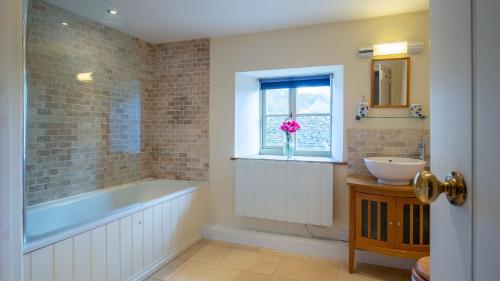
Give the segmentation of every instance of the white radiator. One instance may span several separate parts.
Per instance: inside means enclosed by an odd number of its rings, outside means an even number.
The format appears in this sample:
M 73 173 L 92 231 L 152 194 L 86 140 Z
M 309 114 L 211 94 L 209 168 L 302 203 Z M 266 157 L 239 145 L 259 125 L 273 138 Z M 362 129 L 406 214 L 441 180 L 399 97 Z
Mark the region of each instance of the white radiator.
M 313 163 L 285 161 L 255 160 L 237 159 L 235 170 L 235 203 L 236 215 L 264 219 L 325 226 L 332 226 L 333 220 L 333 165 L 326 163 Z

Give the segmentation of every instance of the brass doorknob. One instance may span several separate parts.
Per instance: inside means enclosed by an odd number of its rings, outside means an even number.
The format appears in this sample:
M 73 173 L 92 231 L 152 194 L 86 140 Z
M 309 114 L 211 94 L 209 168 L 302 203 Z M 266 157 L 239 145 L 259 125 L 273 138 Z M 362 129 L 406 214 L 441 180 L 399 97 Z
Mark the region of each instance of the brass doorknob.
M 428 171 L 421 171 L 415 176 L 413 184 L 415 194 L 420 201 L 424 203 L 431 203 L 437 200 L 437 199 L 441 193 L 445 193 L 449 202 L 454 205 L 460 206 L 463 205 L 466 199 L 467 192 L 464 178 L 461 173 L 453 171 L 445 178 L 445 182 L 440 182 L 435 175 Z

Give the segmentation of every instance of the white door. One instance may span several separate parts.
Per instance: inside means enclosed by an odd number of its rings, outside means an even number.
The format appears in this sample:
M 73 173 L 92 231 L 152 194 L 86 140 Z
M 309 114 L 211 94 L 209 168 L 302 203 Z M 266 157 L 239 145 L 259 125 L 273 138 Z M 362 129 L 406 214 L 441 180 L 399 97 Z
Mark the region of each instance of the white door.
M 500 10 L 500 0 L 430 0 L 430 42 L 431 144 L 431 171 L 442 181 L 447 173 L 453 170 L 463 173 L 468 189 L 468 198 L 462 207 L 453 206 L 447 201 L 445 196 L 441 196 L 431 207 L 431 280 L 478 281 L 500 280 L 500 187 L 497 178 L 500 174 L 500 74 L 500 55 L 498 51 L 500 47 L 500 18 L 497 14 Z

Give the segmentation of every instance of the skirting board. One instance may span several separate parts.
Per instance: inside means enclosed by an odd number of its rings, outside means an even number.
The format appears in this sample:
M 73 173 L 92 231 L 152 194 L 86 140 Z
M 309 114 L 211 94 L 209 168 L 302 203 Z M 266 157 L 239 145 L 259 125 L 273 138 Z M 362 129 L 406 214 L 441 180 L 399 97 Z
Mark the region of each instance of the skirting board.
M 348 260 L 348 243 L 339 241 L 333 241 L 316 239 L 279 234 L 250 230 L 222 225 L 214 224 L 207 224 L 203 229 L 203 238 L 211 240 L 217 240 L 232 243 L 284 251 L 301 254 L 321 257 L 338 260 Z M 386 256 L 364 251 L 356 251 L 356 262 L 406 269 L 411 269 L 414 265 L 416 261 L 412 259 L 401 258 Z

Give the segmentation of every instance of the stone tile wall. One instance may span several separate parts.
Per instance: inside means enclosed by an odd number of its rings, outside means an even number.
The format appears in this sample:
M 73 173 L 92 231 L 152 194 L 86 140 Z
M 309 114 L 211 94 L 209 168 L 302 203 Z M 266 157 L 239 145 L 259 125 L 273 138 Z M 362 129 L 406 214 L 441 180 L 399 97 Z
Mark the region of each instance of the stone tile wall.
M 90 21 L 39 0 L 31 0 L 29 11 L 27 57 L 28 79 L 28 107 L 26 177 L 25 201 L 30 205 L 130 182 L 149 177 L 195 180 L 208 180 L 208 82 L 209 44 L 208 39 L 158 45 L 152 45 L 115 30 Z M 77 81 L 76 74 L 92 72 L 92 81 Z M 62 21 L 69 22 L 68 26 L 61 25 Z
M 347 141 L 348 175 L 371 175 L 364 164 L 364 157 L 386 156 L 409 157 L 415 158 L 419 157 L 418 144 L 422 139 L 425 143 L 426 155 L 426 160 L 429 164 L 429 154 L 430 150 L 429 143 L 429 129 L 347 129 Z
M 152 96 L 153 92 L 155 57 L 155 48 L 153 44 L 147 51 L 147 53 L 143 52 L 144 71 L 140 73 L 144 76 L 140 79 L 143 81 L 143 87 L 141 97 L 141 174 L 143 179 L 152 177 L 151 172 L 151 160 L 149 150 L 150 152 L 150 140 L 148 132 L 149 126 L 147 121 L 149 115 L 148 111 L 150 108 L 148 101 L 150 96 Z
M 153 90 L 146 96 L 145 105 L 144 126 L 146 151 L 150 158 L 150 175 L 154 177 L 187 180 L 208 181 L 209 124 L 209 39 L 194 40 L 155 45 L 154 74 Z

